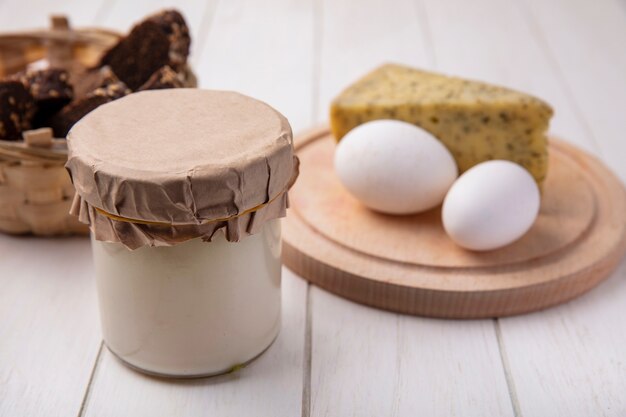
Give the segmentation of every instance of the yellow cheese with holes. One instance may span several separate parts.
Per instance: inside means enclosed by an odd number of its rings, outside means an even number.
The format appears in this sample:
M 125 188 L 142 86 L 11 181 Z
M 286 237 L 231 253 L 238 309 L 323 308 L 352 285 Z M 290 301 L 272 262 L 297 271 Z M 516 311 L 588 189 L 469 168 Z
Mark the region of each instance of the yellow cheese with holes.
M 375 70 L 347 88 L 333 101 L 330 112 L 331 130 L 338 141 L 351 129 L 366 122 L 379 119 L 395 119 L 412 123 L 428 131 L 436 137 L 450 150 L 456 160 L 460 173 L 485 160 L 503 159 L 515 162 L 526 168 L 539 184 L 544 180 L 547 172 L 548 157 L 546 132 L 554 110 L 546 103 L 529 95 L 494 85 L 447 76 L 393 64 L 387 64 Z

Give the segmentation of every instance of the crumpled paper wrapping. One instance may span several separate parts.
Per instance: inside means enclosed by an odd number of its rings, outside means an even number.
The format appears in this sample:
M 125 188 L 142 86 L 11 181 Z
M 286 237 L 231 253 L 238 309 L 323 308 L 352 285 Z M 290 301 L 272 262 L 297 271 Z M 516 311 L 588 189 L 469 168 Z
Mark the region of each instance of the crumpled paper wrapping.
M 68 135 L 69 155 L 66 167 L 70 173 L 77 192 L 71 212 L 88 225 L 97 240 L 121 243 L 130 249 L 146 246 L 171 246 L 197 237 L 209 241 L 217 231 L 223 229 L 227 240 L 235 242 L 248 235 L 259 232 L 266 221 L 285 216 L 288 205 L 287 191 L 298 175 L 298 161 L 294 154 L 291 129 L 286 119 L 267 104 L 233 92 L 187 89 L 173 89 L 136 93 L 98 108 L 80 121 Z
M 195 224 L 168 226 L 145 224 L 114 220 L 100 213 L 77 194 L 69 213 L 76 215 L 81 222 L 89 225 L 96 240 L 121 243 L 129 249 L 133 250 L 143 246 L 171 246 L 195 238 L 201 238 L 205 241 L 211 241 L 215 233 L 222 230 L 227 240 L 235 243 L 246 236 L 259 232 L 267 221 L 285 216 L 288 205 L 288 196 L 286 192 L 263 208 L 226 220 L 201 224 Z

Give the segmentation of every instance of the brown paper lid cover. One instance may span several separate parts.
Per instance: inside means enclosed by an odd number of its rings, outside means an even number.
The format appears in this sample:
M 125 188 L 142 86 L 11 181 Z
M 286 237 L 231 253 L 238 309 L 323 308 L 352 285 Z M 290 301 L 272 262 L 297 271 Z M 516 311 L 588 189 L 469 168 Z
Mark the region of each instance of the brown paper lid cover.
M 102 106 L 90 113 L 74 126 L 68 136 L 69 157 L 66 166 L 72 178 L 79 200 L 75 205 L 75 212 L 93 227 L 98 221 L 93 218 L 99 210 L 115 216 L 145 222 L 167 223 L 187 229 L 210 222 L 223 222 L 264 206 L 271 206 L 269 218 L 282 216 L 287 203 L 286 190 L 297 174 L 297 161 L 294 155 L 291 129 L 285 117 L 265 103 L 235 92 L 192 89 L 168 89 L 136 93 Z M 110 233 L 101 233 L 102 240 L 121 241 L 125 236 L 110 237 Z M 156 244 L 150 237 L 144 244 Z

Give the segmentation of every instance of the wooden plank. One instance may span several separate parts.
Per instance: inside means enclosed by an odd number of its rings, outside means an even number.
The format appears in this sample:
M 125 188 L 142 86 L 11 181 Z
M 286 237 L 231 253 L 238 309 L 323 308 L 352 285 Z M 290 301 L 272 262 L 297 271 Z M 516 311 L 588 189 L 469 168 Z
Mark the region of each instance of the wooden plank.
M 208 415 L 225 416 L 293 416 L 300 415 L 301 398 L 303 326 L 305 306 L 303 302 L 306 290 L 306 283 L 285 269 L 283 275 L 283 322 L 281 332 L 272 346 L 259 358 L 243 369 L 231 374 L 210 378 L 191 380 L 167 380 L 145 376 L 129 369 L 119 362 L 106 348 L 95 374 L 91 392 L 86 400 L 85 416 L 119 416 L 126 415 L 138 417 L 167 416 L 204 416 Z
M 588 415 L 621 416 L 626 415 L 626 366 L 626 328 L 622 319 L 626 302 L 626 261 L 621 266 L 611 279 L 587 296 L 560 308 L 525 318 L 513 318 L 502 321 L 503 342 L 510 357 L 511 372 L 516 382 L 521 410 L 524 416 L 584 416 Z M 612 0 L 605 0 L 591 3 L 582 1 L 563 1 L 543 2 L 530 0 L 526 16 L 535 31 L 535 36 L 554 57 L 556 70 L 564 80 L 571 99 L 578 107 L 604 160 L 622 179 L 626 181 L 626 167 L 623 162 L 626 148 L 623 138 L 626 120 L 618 114 L 626 105 L 626 54 L 622 40 L 626 38 L 626 15 L 620 5 Z
M 500 320 L 503 343 L 508 359 L 511 375 L 513 379 L 521 413 L 525 417 L 560 416 L 564 417 L 603 416 L 621 417 L 626 415 L 626 380 L 626 332 L 623 319 L 626 302 L 626 263 L 623 262 L 612 278 L 590 293 L 568 304 L 540 313 Z
M 49 239 L 0 235 L 0 416 L 74 416 L 78 414 L 84 394 L 100 344 L 100 331 L 95 290 L 92 278 L 91 254 L 88 240 L 84 238 Z
M 311 295 L 312 345 L 311 416 L 372 415 L 487 415 L 512 416 L 513 412 L 500 357 L 493 322 L 489 320 L 468 322 L 437 320 L 397 315 L 359 306 L 314 288 Z M 383 0 L 359 1 L 358 12 L 350 1 L 325 1 L 321 9 L 321 69 L 319 110 L 320 120 L 326 120 L 329 102 L 341 89 L 361 75 L 384 62 L 397 62 L 432 69 L 436 66 L 428 42 L 428 22 L 419 5 L 411 1 L 397 1 L 392 8 Z
M 102 416 L 205 415 L 236 416 L 245 415 L 268 416 L 295 416 L 301 414 L 303 382 L 306 298 L 307 284 L 291 272 L 283 270 L 283 322 L 280 335 L 268 351 L 246 368 L 230 375 L 195 381 L 168 381 L 145 377 L 124 367 L 105 350 L 95 373 L 90 393 L 86 402 L 85 416 Z M 213 23 L 211 27 L 201 27 L 199 33 L 208 35 L 203 49 L 194 52 L 199 59 L 195 68 L 203 87 L 221 89 L 234 89 L 266 101 L 287 114 L 295 130 L 310 124 L 311 104 L 310 82 L 312 71 L 312 24 L 311 3 L 294 0 L 278 0 L 262 3 L 247 0 L 235 2 L 221 2 L 215 11 L 215 16 L 202 19 L 205 24 Z
M 512 416 L 513 412 L 501 363 L 492 320 L 461 321 L 425 319 L 388 313 L 351 303 L 314 287 L 312 294 L 312 327 L 313 359 L 311 395 L 312 416 L 417 416 L 457 415 L 470 416 Z
M 593 111 L 596 118 L 607 117 L 611 111 L 610 104 L 601 104 L 597 96 L 594 105 L 589 104 L 582 86 L 596 94 L 596 83 L 607 98 L 616 96 L 615 79 L 607 62 L 609 56 L 622 61 L 626 55 L 621 47 L 608 52 L 597 46 L 609 41 L 607 33 L 624 36 L 624 28 L 619 11 L 609 7 L 611 1 L 584 3 L 531 1 L 532 10 L 521 6 L 519 2 L 488 0 L 473 2 L 471 8 L 461 6 L 461 1 L 428 1 L 424 4 L 434 31 L 433 38 L 438 63 L 451 71 L 465 71 L 476 77 L 504 83 L 545 97 L 557 109 L 552 131 L 597 155 L 602 154 L 596 145 L 599 138 L 614 138 L 605 147 L 611 153 L 620 155 L 620 145 L 614 145 L 619 131 L 614 127 L 598 135 L 593 125 Z M 625 362 L 626 331 L 617 318 L 622 315 L 626 296 L 623 284 L 625 274 L 623 265 L 612 278 L 588 295 L 566 305 L 539 313 L 499 320 L 502 348 L 518 413 L 526 417 L 551 415 L 560 416 L 619 415 L 624 414 L 624 367 L 618 364 Z M 602 50 L 603 59 L 583 58 L 593 56 Z M 625 178 L 617 164 L 611 164 Z M 599 80 L 612 81 L 610 86 Z M 463 39 L 462 49 L 458 43 L 458 39 Z M 615 22 L 607 29 L 606 22 Z M 498 18 L 484 18 L 490 15 Z
M 201 60 L 196 67 L 201 87 L 226 90 L 235 90 L 265 101 L 283 113 L 289 120 L 295 132 L 309 127 L 311 123 L 311 111 L 313 68 L 313 22 L 312 1 L 284 0 L 273 0 L 259 4 L 250 0 L 220 2 Z
M 72 416 L 78 414 L 101 342 L 95 290 L 92 278 L 91 256 L 88 239 L 82 238 L 69 238 L 49 239 L 0 235 L 0 374 L 0 415 L 15 416 Z M 94 23 L 99 10 L 105 5 L 104 1 L 85 2 L 70 0 L 61 3 L 42 0 L 24 2 L 4 0 L 0 5 L 0 26 L 3 31 L 48 27 L 49 14 L 67 14 L 75 26 L 88 26 Z

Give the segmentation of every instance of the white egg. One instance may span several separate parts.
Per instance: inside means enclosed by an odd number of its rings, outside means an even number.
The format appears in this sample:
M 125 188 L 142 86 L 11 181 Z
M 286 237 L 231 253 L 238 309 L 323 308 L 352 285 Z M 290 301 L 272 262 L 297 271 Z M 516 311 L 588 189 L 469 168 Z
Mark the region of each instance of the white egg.
M 447 233 L 458 245 L 471 250 L 491 250 L 510 244 L 525 234 L 530 228 L 538 215 L 540 204 L 540 193 L 536 182 L 527 170 L 513 162 L 502 160 L 493 160 L 476 165 L 460 176 L 450 189 L 443 203 L 442 214 L 443 225 Z
M 456 164 L 451 154 L 440 141 L 427 132 L 411 124 L 395 120 L 378 120 L 363 124 L 355 128 L 343 137 L 337 146 L 334 160 L 335 170 L 341 182 L 350 193 L 366 206 L 377 211 L 393 214 L 406 214 L 424 211 L 439 205 L 458 174 Z

